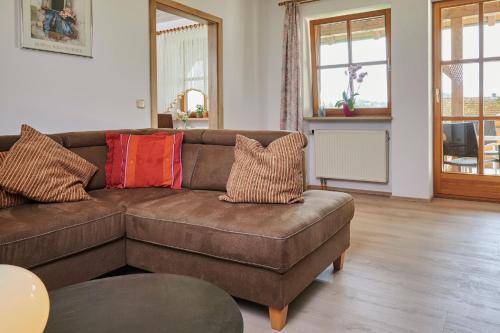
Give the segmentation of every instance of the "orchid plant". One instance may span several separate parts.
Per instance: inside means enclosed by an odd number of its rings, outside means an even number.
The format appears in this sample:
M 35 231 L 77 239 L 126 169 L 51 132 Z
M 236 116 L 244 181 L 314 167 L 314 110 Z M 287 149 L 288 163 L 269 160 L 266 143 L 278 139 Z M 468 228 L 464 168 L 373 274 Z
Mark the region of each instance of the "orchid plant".
M 342 99 L 336 102 L 335 108 L 343 107 L 345 113 L 354 111 L 355 101 L 357 96 L 359 96 L 359 90 L 365 78 L 369 74 L 366 72 L 360 72 L 363 66 L 359 65 L 350 65 L 348 69 L 345 72 L 349 79 L 347 88 L 342 94 Z M 357 82 L 357 88 L 355 86 Z

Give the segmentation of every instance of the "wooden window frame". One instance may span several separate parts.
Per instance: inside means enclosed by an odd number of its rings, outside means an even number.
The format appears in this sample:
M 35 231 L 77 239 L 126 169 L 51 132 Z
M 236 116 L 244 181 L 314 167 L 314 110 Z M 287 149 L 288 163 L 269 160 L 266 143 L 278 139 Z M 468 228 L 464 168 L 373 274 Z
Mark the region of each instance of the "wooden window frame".
M 315 20 L 310 21 L 311 66 L 312 76 L 313 115 L 318 117 L 319 109 L 319 91 L 320 85 L 318 72 L 322 69 L 346 67 L 350 65 L 357 64 L 364 66 L 373 65 L 387 65 L 387 99 L 388 103 L 386 108 L 356 108 L 356 115 L 361 116 L 386 117 L 391 115 L 392 104 L 391 97 L 391 9 L 380 10 L 367 12 Z M 382 61 L 352 63 L 352 44 L 351 21 L 356 20 L 378 17 L 385 16 L 386 42 L 386 60 Z M 319 37 L 318 28 L 320 25 L 340 22 L 347 22 L 347 34 L 349 63 L 324 66 L 319 66 L 319 54 L 318 50 L 319 44 Z M 325 109 L 327 116 L 332 117 L 343 117 L 344 115 L 340 109 Z

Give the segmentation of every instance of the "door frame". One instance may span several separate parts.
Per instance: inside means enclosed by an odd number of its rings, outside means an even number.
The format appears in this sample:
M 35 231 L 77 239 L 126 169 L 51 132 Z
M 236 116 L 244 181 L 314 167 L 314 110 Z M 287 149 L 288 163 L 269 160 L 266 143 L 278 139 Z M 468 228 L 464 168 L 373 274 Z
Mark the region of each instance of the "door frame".
M 149 0 L 150 42 L 150 71 L 151 127 L 158 128 L 157 73 L 157 57 L 156 34 L 156 11 L 159 10 L 167 12 L 202 23 L 208 24 L 208 52 L 209 56 L 208 67 L 209 82 L 208 80 L 209 122 L 209 129 L 224 129 L 223 90 L 223 20 L 221 18 L 171 0 Z
M 469 120 L 473 121 L 480 117 L 479 135 L 478 170 L 478 174 L 470 174 L 446 173 L 442 171 L 442 153 L 443 155 L 442 134 L 441 101 L 441 10 L 444 8 L 472 4 L 476 3 L 481 4 L 490 0 L 448 0 L 433 3 L 433 78 L 433 140 L 434 156 L 433 160 L 434 192 L 435 197 L 439 197 L 474 200 L 500 202 L 500 176 L 491 176 L 480 174 L 484 167 L 484 119 L 482 111 L 483 107 L 483 65 L 484 61 L 483 54 L 484 36 L 480 32 L 479 49 L 479 73 L 480 87 L 479 91 L 480 103 L 480 115 Z M 483 8 L 480 4 L 479 17 L 480 21 L 478 29 L 483 30 L 484 18 Z M 468 191 L 464 195 L 464 189 Z

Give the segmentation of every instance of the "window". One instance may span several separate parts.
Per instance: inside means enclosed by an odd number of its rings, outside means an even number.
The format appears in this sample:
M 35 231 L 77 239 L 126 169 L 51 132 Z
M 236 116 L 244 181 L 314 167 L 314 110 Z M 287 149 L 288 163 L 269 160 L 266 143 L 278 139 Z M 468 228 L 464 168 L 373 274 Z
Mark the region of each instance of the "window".
M 358 92 L 360 94 L 356 98 L 355 108 L 358 115 L 372 116 L 387 116 L 391 114 L 390 87 L 390 9 L 371 12 L 310 21 L 311 37 L 311 51 L 313 79 L 313 104 L 314 114 L 317 115 L 320 108 L 324 109 L 328 115 L 341 115 L 341 110 L 335 108 L 335 104 L 342 96 L 342 92 L 346 90 L 349 82 L 346 72 L 351 65 L 362 65 L 362 72 L 368 73 Z

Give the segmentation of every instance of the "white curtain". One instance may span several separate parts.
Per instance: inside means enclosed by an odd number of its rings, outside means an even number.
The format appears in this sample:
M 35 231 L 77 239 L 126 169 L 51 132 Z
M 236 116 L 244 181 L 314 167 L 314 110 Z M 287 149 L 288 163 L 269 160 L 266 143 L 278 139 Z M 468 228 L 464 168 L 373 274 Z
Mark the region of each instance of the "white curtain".
M 158 103 L 158 112 L 167 112 L 173 103 L 177 101 L 178 95 L 184 92 L 188 89 L 197 89 L 207 96 L 208 84 L 208 29 L 206 25 L 199 25 L 191 27 L 162 33 L 157 36 Z

